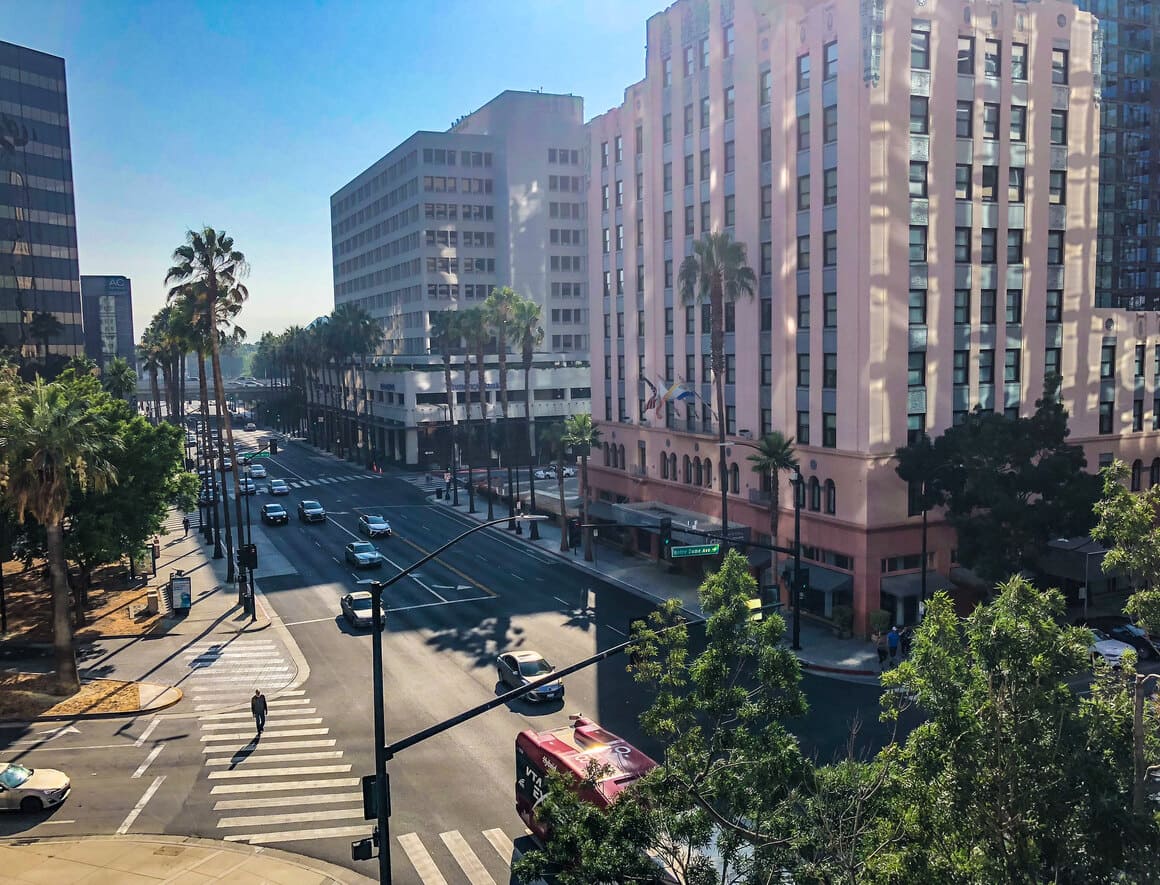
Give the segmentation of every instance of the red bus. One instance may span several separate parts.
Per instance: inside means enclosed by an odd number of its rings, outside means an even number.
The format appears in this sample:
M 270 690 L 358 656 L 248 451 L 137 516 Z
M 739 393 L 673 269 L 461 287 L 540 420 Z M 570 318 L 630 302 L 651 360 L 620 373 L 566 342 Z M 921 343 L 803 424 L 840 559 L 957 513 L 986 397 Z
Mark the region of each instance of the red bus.
M 546 828 L 535 817 L 535 808 L 548 792 L 547 772 L 554 769 L 572 776 L 583 799 L 603 808 L 608 807 L 624 789 L 655 767 L 657 763 L 632 745 L 581 715 L 570 715 L 571 725 L 542 732 L 527 730 L 520 732 L 516 739 L 516 779 L 515 788 L 517 812 L 536 840 L 543 843 L 548 835 Z M 579 788 L 593 761 L 605 770 L 593 788 Z

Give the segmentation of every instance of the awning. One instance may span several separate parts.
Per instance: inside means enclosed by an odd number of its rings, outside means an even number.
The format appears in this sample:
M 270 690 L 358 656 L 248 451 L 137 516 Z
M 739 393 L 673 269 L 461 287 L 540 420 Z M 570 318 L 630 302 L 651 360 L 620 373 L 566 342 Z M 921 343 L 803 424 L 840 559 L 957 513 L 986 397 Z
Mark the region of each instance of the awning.
M 852 588 L 852 575 L 812 563 L 803 563 L 802 568 L 808 579 L 808 585 L 810 589 L 821 592 L 835 592 Z M 783 576 L 791 576 L 793 569 L 793 562 L 792 558 L 784 563 L 781 571 Z
M 1103 558 L 1107 551 L 1101 546 L 1085 537 L 1077 539 L 1052 541 L 1048 543 L 1046 551 L 1038 560 L 1036 564 L 1041 572 L 1050 577 L 1067 579 L 1079 583 L 1102 581 L 1107 579 L 1102 570 Z
M 600 520 L 610 522 L 618 522 L 617 515 L 613 505 L 609 502 L 598 500 L 588 502 L 587 509 L 589 519 Z
M 905 574 L 883 577 L 880 582 L 880 592 L 890 594 L 897 598 L 912 597 L 920 597 L 922 593 L 922 573 Z M 943 590 L 952 590 L 955 586 L 948 577 L 934 571 L 928 571 L 926 578 L 926 594 L 928 598 L 936 592 Z

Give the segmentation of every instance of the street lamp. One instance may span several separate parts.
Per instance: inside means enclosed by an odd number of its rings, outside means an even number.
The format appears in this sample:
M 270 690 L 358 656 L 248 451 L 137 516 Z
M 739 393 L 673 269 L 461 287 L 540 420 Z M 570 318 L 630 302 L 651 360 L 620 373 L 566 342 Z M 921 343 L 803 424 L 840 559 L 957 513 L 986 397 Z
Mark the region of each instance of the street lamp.
M 536 509 L 534 474 L 535 469 L 530 463 L 528 468 L 529 472 L 530 511 L 534 513 Z M 540 539 L 540 535 L 538 529 L 538 521 L 533 521 L 530 527 L 529 535 L 530 540 L 535 541 Z
M 358 583 L 370 586 L 372 597 L 372 629 L 375 637 L 372 646 L 372 678 L 374 694 L 373 703 L 375 743 L 375 773 L 374 788 L 379 850 L 379 881 L 388 885 L 392 882 L 389 827 L 389 796 L 386 766 L 385 702 L 383 681 L 382 616 L 383 591 L 418 569 L 470 535 L 483 529 L 499 525 L 507 520 L 501 519 L 484 522 L 472 527 L 385 581 L 363 580 Z M 529 521 L 543 520 L 548 517 L 536 515 L 520 515 L 519 519 Z

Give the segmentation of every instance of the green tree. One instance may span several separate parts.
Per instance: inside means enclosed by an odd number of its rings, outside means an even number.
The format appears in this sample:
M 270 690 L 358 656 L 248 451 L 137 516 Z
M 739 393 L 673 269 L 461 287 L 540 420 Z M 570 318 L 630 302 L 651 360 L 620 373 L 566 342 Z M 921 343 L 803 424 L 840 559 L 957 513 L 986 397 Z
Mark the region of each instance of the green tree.
M 107 416 L 97 408 L 98 402 L 79 394 L 64 381 L 46 383 L 38 379 L 18 394 L 12 406 L 0 413 L 0 438 L 4 443 L 4 456 L 8 469 L 7 496 L 19 521 L 30 515 L 45 528 L 52 593 L 55 676 L 59 694 L 73 694 L 80 688 L 69 611 L 70 594 L 65 557 L 63 523 L 74 489 L 103 489 L 117 479 L 108 457 L 121 447 L 119 438 L 110 431 Z
M 456 400 L 452 376 L 452 356 L 462 350 L 461 316 L 459 311 L 446 310 L 432 313 L 430 317 L 432 348 L 441 355 L 443 365 L 446 401 L 450 431 L 454 445 L 458 443 L 456 404 Z
M 794 437 L 787 438 L 780 431 L 773 431 L 764 435 L 758 442 L 758 451 L 748 456 L 754 471 L 767 479 L 770 487 L 770 533 L 773 545 L 777 545 L 780 511 L 780 474 L 784 471 L 793 471 L 797 469 L 798 463 L 795 456 Z
M 122 357 L 116 357 L 101 371 L 102 387 L 115 399 L 127 400 L 137 390 L 137 374 L 128 361 Z
M 496 338 L 499 364 L 499 389 L 502 414 L 505 420 L 505 436 L 507 431 L 508 407 L 507 364 L 507 353 L 510 335 L 514 331 L 517 306 L 522 299 L 514 290 L 506 286 L 494 288 L 484 303 L 483 308 L 487 325 Z
M 484 362 L 484 354 L 491 337 L 487 321 L 482 308 L 470 308 L 461 312 L 462 330 L 469 353 L 474 354 L 476 361 L 475 366 L 477 377 L 477 400 L 480 424 L 480 437 L 483 441 L 484 457 L 489 463 L 491 456 L 491 435 L 487 428 L 486 373 Z M 465 365 L 465 396 L 467 400 L 465 414 L 470 415 L 469 374 Z
M 586 413 L 568 416 L 565 421 L 564 444 L 579 451 L 581 466 L 581 519 L 584 526 L 588 525 L 588 504 L 590 493 L 588 470 L 588 459 L 592 448 L 600 445 L 602 434 L 599 428 L 594 425 L 591 414 Z M 584 527 L 584 556 L 587 561 L 593 561 L 592 538 L 591 529 Z M 558 470 L 558 476 L 562 476 L 562 470 Z
M 559 422 L 552 422 L 543 426 L 540 430 L 540 438 L 550 455 L 555 459 L 558 488 L 560 530 L 561 531 L 560 552 L 565 553 L 569 551 L 568 534 L 568 521 L 564 485 L 564 454 L 566 446 L 564 441 L 565 431 L 565 425 Z
M 521 352 L 521 362 L 524 375 L 525 419 L 527 427 L 530 463 L 536 463 L 537 455 L 534 408 L 534 396 L 530 384 L 530 375 L 536 350 L 544 341 L 545 334 L 542 324 L 542 308 L 534 301 L 523 299 L 515 306 L 514 321 L 516 339 Z
M 744 295 L 753 297 L 757 287 L 756 275 L 747 262 L 745 243 L 734 240 L 727 231 L 708 233 L 693 244 L 693 253 L 683 258 L 678 275 L 678 288 L 682 302 L 687 306 L 707 302 L 710 307 L 710 344 L 719 444 L 718 458 L 720 487 L 724 497 L 728 488 L 728 469 L 723 448 L 727 432 L 724 394 L 725 372 L 725 305 L 733 303 Z M 723 523 L 727 515 L 722 513 Z
M 44 311 L 34 311 L 28 325 L 29 335 L 41 345 L 42 361 L 47 362 L 50 342 L 60 336 L 64 330 L 64 326 L 54 313 Z
M 344 379 L 347 364 L 358 377 L 352 380 L 352 387 L 356 392 L 350 411 L 343 402 L 342 415 L 347 416 L 348 429 L 344 436 L 352 447 L 357 441 L 359 433 L 369 442 L 369 428 L 360 422 L 360 410 L 365 402 L 365 377 L 366 355 L 377 352 L 383 337 L 382 326 L 361 307 L 350 303 L 340 305 L 332 312 L 328 326 L 336 363 L 341 367 Z
M 1097 523 L 1091 533 L 1093 538 L 1108 549 L 1102 561 L 1104 571 L 1125 571 L 1130 577 L 1138 588 L 1129 599 L 1126 610 L 1154 635 L 1160 634 L 1160 484 L 1138 493 L 1130 492 L 1125 485 L 1128 475 L 1128 467 L 1124 462 L 1117 460 L 1103 470 L 1103 493 L 1095 508 Z

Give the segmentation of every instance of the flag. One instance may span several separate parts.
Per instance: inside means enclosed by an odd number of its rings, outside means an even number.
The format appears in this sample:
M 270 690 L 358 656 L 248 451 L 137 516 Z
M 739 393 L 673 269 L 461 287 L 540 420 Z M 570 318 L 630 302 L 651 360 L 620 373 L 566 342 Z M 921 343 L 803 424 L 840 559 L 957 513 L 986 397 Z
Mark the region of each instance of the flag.
M 686 388 L 682 385 L 674 398 L 677 401 L 682 401 L 697 398 L 697 394 L 692 390 Z
M 650 395 L 644 407 L 644 412 L 647 413 L 655 407 L 658 394 L 657 388 L 646 378 L 642 377 L 641 379 L 650 391 Z
M 658 399 L 656 410 L 656 415 L 658 418 L 662 417 L 665 404 L 671 400 L 676 390 L 681 387 L 681 382 L 677 381 L 667 388 L 662 396 Z M 662 385 L 667 385 L 666 381 L 662 380 Z

